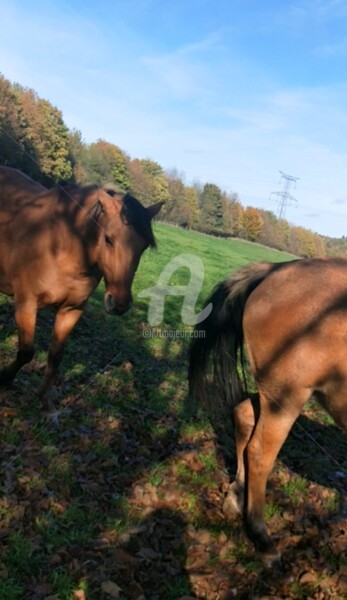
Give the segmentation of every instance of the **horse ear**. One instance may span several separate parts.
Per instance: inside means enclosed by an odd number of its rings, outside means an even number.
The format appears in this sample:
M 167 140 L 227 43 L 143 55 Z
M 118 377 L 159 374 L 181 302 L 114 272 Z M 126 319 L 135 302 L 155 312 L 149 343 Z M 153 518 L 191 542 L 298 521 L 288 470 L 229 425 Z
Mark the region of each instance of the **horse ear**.
M 147 208 L 147 211 L 150 217 L 150 219 L 152 219 L 158 214 L 162 207 L 165 203 L 164 201 L 157 202 L 159 203 L 154 204 Z

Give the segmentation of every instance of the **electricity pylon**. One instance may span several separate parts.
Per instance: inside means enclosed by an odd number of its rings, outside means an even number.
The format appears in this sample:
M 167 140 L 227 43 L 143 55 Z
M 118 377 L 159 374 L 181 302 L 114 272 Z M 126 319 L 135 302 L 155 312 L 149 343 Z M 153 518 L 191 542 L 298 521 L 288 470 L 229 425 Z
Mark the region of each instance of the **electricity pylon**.
M 301 178 L 291 176 L 287 174 L 282 171 L 278 171 L 281 173 L 281 180 L 283 179 L 283 191 L 272 192 L 271 194 L 277 195 L 279 197 L 278 204 L 278 219 L 284 219 L 286 211 L 287 205 L 291 202 L 297 203 L 297 200 L 289 192 L 290 187 L 292 183 L 296 183 L 296 181 Z

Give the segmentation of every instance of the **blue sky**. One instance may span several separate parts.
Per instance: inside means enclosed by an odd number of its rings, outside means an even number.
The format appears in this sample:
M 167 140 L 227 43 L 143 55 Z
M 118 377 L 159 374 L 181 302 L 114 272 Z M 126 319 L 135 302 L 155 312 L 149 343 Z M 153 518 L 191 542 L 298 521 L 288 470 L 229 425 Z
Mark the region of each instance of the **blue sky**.
M 102 138 L 118 145 L 133 158 L 151 158 L 167 169 L 176 168 L 188 184 L 194 181 L 215 183 L 228 192 L 236 192 L 243 204 L 277 211 L 276 197 L 270 192 L 282 190 L 279 170 L 300 179 L 290 190 L 298 204 L 287 207 L 286 218 L 291 222 L 330 236 L 347 235 L 347 0 L 152 0 L 58 0 L 4 0 L 0 4 L 0 71 L 9 79 L 33 88 L 60 109 L 68 126 L 79 129 L 87 143 Z

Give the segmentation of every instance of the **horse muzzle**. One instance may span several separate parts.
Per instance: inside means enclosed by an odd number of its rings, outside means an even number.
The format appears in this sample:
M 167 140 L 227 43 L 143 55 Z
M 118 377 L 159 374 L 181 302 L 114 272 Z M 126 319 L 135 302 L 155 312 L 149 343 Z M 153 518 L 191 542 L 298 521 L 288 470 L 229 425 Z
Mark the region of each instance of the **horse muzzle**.
M 117 300 L 110 292 L 106 292 L 104 298 L 104 305 L 105 309 L 108 314 L 116 315 L 120 316 L 127 312 L 132 306 L 132 302 L 131 297 L 125 301 L 121 300 Z

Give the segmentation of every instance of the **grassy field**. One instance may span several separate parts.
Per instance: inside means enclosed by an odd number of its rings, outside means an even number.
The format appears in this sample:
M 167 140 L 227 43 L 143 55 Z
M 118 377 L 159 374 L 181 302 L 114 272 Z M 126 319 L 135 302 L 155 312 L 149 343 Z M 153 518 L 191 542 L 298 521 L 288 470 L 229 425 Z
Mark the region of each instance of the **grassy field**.
M 134 308 L 124 318 L 107 317 L 102 306 L 102 285 L 94 294 L 80 323 L 71 335 L 65 353 L 59 390 L 62 411 L 60 431 L 53 430 L 41 417 L 35 393 L 40 383 L 54 315 L 49 309 L 41 312 L 38 325 L 36 358 L 19 375 L 11 391 L 0 391 L 1 477 L 0 514 L 0 600 L 108 600 L 114 598 L 129 600 L 175 600 L 193 598 L 212 600 L 284 598 L 325 600 L 347 598 L 347 531 L 346 502 L 347 440 L 323 412 L 309 405 L 286 442 L 269 483 L 267 519 L 283 553 L 283 573 L 265 570 L 244 535 L 240 518 L 226 520 L 222 512 L 223 497 L 235 468 L 234 447 L 230 431 L 218 435 L 203 416 L 193 414 L 187 398 L 187 339 L 148 336 L 148 301 L 136 295 L 156 283 L 165 265 L 181 252 L 200 256 L 205 268 L 204 284 L 199 297 L 197 311 L 213 286 L 235 269 L 248 262 L 289 260 L 290 256 L 241 241 L 218 239 L 157 223 L 158 250 L 145 253 L 134 282 Z M 0 297 L 0 344 L 2 365 L 13 355 L 17 339 L 10 300 Z M 159 329 L 190 330 L 181 320 L 182 298 L 170 297 L 166 302 L 164 320 Z M 188 284 L 190 272 L 184 267 L 173 276 L 172 284 Z

